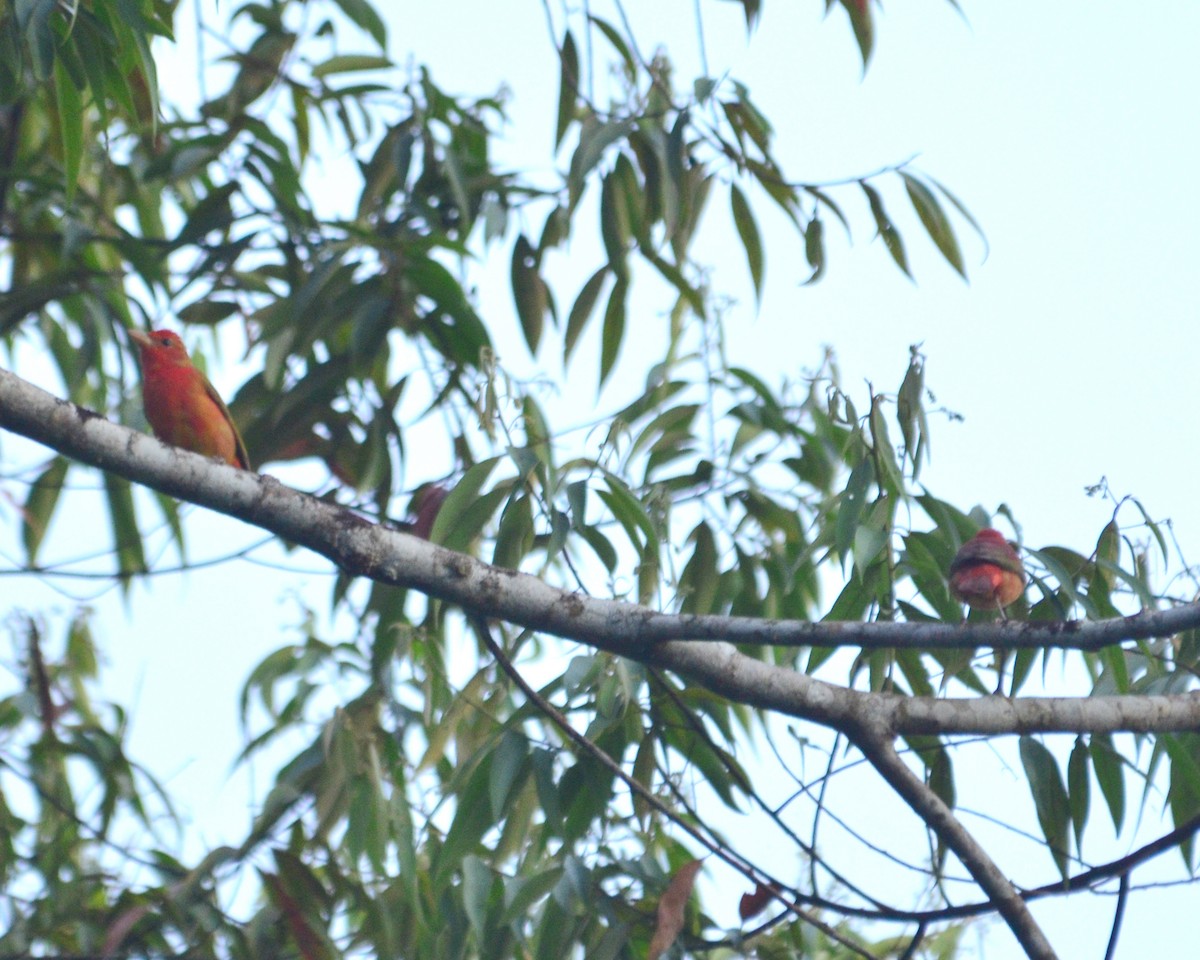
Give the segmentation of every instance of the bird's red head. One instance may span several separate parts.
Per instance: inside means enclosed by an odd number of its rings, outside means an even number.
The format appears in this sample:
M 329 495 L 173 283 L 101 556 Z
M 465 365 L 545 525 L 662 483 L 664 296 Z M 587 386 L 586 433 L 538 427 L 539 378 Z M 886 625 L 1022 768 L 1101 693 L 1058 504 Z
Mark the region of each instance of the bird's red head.
M 974 539 L 978 540 L 1007 545 L 1006 539 L 998 530 L 991 528 L 983 528 L 975 535 Z
M 177 334 L 168 330 L 156 330 L 148 334 L 136 329 L 130 329 L 128 333 L 131 339 L 139 345 L 143 364 L 155 366 L 190 366 L 191 362 L 185 346 Z

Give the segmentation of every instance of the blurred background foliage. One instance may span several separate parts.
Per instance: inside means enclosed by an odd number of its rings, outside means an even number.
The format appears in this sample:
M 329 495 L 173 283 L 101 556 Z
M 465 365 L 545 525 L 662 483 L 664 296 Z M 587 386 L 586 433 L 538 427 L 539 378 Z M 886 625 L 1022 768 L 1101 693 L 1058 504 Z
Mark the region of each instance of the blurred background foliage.
M 204 10 L 221 50 L 191 95 L 164 65 L 189 4 L 152 0 L 65 3 L 19 0 L 0 9 L 0 344 L 45 356 L 70 400 L 141 426 L 126 328 L 177 323 L 200 358 L 236 358 L 249 374 L 230 401 L 255 465 L 309 464 L 315 492 L 504 567 L 527 569 L 567 588 L 677 611 L 791 618 L 961 620 L 945 577 L 956 548 L 992 517 L 941 501 L 919 482 L 935 416 L 920 351 L 898 360 L 896 390 L 855 396 L 841 387 L 835 362 L 781 385 L 724 362 L 725 312 L 712 268 L 693 252 L 705 229 L 733 239 L 757 294 L 764 284 L 763 207 L 780 210 L 796 232 L 811 283 L 827 271 L 824 231 L 866 226 L 906 274 L 908 244 L 931 244 L 965 277 L 960 236 L 979 227 L 945 186 L 906 165 L 829 185 L 793 181 L 773 152 L 773 123 L 732 76 L 677 77 L 665 43 L 648 59 L 620 10 L 547 4 L 558 69 L 550 176 L 506 169 L 493 159 L 507 121 L 504 95 L 452 96 L 424 68 L 394 65 L 381 9 L 366 0 L 265 0 Z M 245 760 L 286 734 L 308 743 L 280 771 L 242 843 L 185 861 L 162 827 L 173 801 L 124 751 L 125 709 L 103 700 L 86 610 L 77 611 L 61 641 L 38 614 L 10 616 L 18 688 L 0 702 L 0 954 L 226 957 L 642 957 L 670 911 L 654 911 L 670 881 L 707 847 L 739 866 L 746 891 L 776 889 L 828 925 L 803 921 L 779 904 L 740 930 L 721 929 L 704 897 L 676 916 L 685 955 L 953 956 L 961 927 L 944 922 L 911 953 L 913 923 L 882 930 L 838 911 L 851 903 L 868 919 L 881 902 L 844 877 L 755 786 L 741 759 L 752 740 L 836 771 L 836 745 L 797 742 L 768 717 L 636 663 L 578 650 L 561 676 L 536 669 L 554 640 L 495 626 L 496 637 L 425 597 L 339 578 L 330 602 L 345 630 L 321 637 L 316 612 L 300 637 L 267 656 L 244 684 Z M 1052 869 L 1067 878 L 1078 865 L 1087 820 L 1101 810 L 1118 828 L 1161 786 L 1176 826 L 1200 814 L 1200 738 L 1080 736 L 1066 759 L 1026 736 L 1019 751 Z M 1035 620 L 1109 616 L 1165 602 L 1146 555 L 1168 544 L 1137 500 L 1116 500 L 1090 556 L 1055 546 L 1022 549 L 1033 583 L 1014 616 Z M 860 688 L 917 695 L 1015 693 L 1050 668 L 1045 651 L 867 651 L 762 649 L 754 655 Z M 1095 693 L 1174 692 L 1192 687 L 1199 643 L 1190 635 L 1078 655 Z M 100 477 L 112 533 L 113 576 L 125 583 L 152 570 L 142 539 L 148 523 L 165 521 L 183 558 L 187 526 L 169 497 L 136 498 L 125 480 Z M 29 472 L 19 515 L 31 576 L 52 517 L 86 470 L 53 456 Z M 496 341 L 522 343 L 552 383 L 586 371 L 611 406 L 571 432 L 541 384 L 506 370 Z M 774 878 L 711 815 L 721 805 L 770 821 L 796 846 L 798 874 Z M 937 793 L 955 803 L 954 742 L 926 736 L 907 743 Z M 826 3 L 847 15 L 865 67 L 875 38 L 869 2 Z M 479 263 L 503 257 L 507 295 L 477 289 Z M 578 289 L 555 276 L 565 257 L 595 257 Z M 323 185 L 337 156 L 351 202 L 328 203 Z M 409 432 L 433 421 L 442 441 L 414 458 Z M 536 698 L 514 689 L 504 664 L 538 675 Z M 944 856 L 931 839 L 929 885 L 936 893 Z M 761 2 L 739 0 L 752 35 Z

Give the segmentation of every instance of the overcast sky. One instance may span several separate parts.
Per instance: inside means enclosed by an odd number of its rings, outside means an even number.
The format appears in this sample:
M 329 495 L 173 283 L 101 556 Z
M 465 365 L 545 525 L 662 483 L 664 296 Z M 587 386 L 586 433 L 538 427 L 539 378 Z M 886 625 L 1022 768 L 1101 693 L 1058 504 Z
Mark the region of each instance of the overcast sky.
M 892 4 L 877 23 L 877 51 L 865 78 L 841 10 L 821 21 L 822 4 L 771 1 L 758 34 L 746 45 L 739 4 L 704 4 L 706 50 L 712 69 L 743 80 L 777 129 L 779 158 L 794 179 L 826 180 L 864 173 L 919 153 L 917 167 L 954 189 L 986 230 L 991 254 L 959 220 L 970 280 L 966 285 L 933 251 L 894 185 L 886 197 L 906 239 L 917 283 L 900 274 L 876 240 L 858 195 L 845 194 L 855 230 L 851 248 L 832 224 L 827 277 L 808 288 L 802 246 L 766 214 L 768 289 L 758 312 L 731 228 L 711 230 L 704 247 L 720 265 L 713 286 L 738 298 L 730 316 L 732 357 L 772 381 L 817 366 L 826 343 L 836 349 L 847 388 L 896 389 L 912 343 L 923 343 L 931 389 L 963 422 L 934 421 L 933 461 L 922 477 L 936 494 L 961 506 L 1010 504 L 1031 546 L 1058 543 L 1089 553 L 1112 508 L 1084 490 L 1106 476 L 1118 495 L 1136 494 L 1156 518 L 1172 520 L 1189 558 L 1200 557 L 1200 516 L 1195 497 L 1196 324 L 1197 102 L 1200 4 L 964 2 L 964 18 L 940 0 Z M 98 638 L 110 667 L 101 681 L 107 698 L 134 698 L 131 751 L 178 791 L 206 842 L 235 837 L 246 821 L 245 777 L 227 775 L 237 745 L 236 694 L 253 663 L 296 635 L 301 596 L 319 612 L 327 608 L 331 584 L 319 561 L 299 554 L 285 558 L 285 571 L 238 564 L 135 586 L 127 604 L 112 591 L 96 599 Z M 502 158 L 516 165 L 546 162 L 556 93 L 540 3 L 449 2 L 405 5 L 391 27 L 392 58 L 430 64 L 435 80 L 450 92 L 486 94 L 507 83 L 513 120 Z M 1130 902 L 1119 957 L 1132 960 L 1181 947 L 1185 890 L 1146 893 Z M 1038 908 L 1053 941 L 1071 958 L 1102 958 L 1112 898 Z M 682 86 L 698 55 L 691 0 L 660 0 L 634 11 L 646 51 L 669 34 Z M 32 581 L 0 579 L 0 609 L 55 607 L 65 615 L 87 588 L 68 583 L 66 597 Z M 257 532 L 208 514 L 192 531 L 193 560 L 254 540 Z M 80 521 L 48 542 L 46 560 L 104 549 L 105 528 L 85 543 L 88 524 Z M 487 317 L 512 315 L 505 259 L 480 291 Z M 1005 930 L 994 924 L 987 939 L 989 960 L 1019 956 Z M 513 322 L 503 358 L 518 369 L 537 369 L 521 351 Z M 4 437 L 4 471 L 39 454 Z M 18 556 L 16 520 L 8 510 L 2 531 L 6 556 Z M 247 373 L 229 368 L 213 376 L 228 396 Z M 713 228 L 727 215 L 723 201 L 708 214 Z M 1168 875 L 1179 876 L 1178 855 L 1171 853 Z M 1108 814 L 1096 807 L 1097 832 Z

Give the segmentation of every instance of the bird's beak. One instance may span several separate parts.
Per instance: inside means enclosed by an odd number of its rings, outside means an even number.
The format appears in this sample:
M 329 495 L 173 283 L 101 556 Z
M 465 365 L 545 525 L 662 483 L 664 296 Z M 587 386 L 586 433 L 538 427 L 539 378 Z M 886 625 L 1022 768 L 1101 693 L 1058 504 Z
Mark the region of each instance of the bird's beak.
M 152 340 L 148 334 L 138 329 L 128 327 L 127 332 L 129 338 L 141 348 L 147 348 L 152 346 Z

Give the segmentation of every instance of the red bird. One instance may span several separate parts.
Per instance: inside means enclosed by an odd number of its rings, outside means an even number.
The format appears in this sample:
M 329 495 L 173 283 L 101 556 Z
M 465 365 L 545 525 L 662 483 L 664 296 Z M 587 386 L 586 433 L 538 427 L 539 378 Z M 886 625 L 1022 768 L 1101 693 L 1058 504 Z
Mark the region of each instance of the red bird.
M 950 588 L 955 597 L 975 609 L 997 609 L 1004 617 L 1004 607 L 1012 603 L 1023 594 L 1026 582 L 1026 574 L 1019 556 L 999 531 L 986 527 L 960 548 L 950 566 L 949 575 Z
M 173 331 L 159 330 L 148 334 L 131 328 L 128 335 L 140 346 L 142 373 L 142 395 L 145 414 L 156 436 L 164 442 L 207 456 L 219 458 L 229 464 L 247 470 L 251 469 L 246 448 L 225 404 L 202 372 L 194 366 L 181 339 Z

